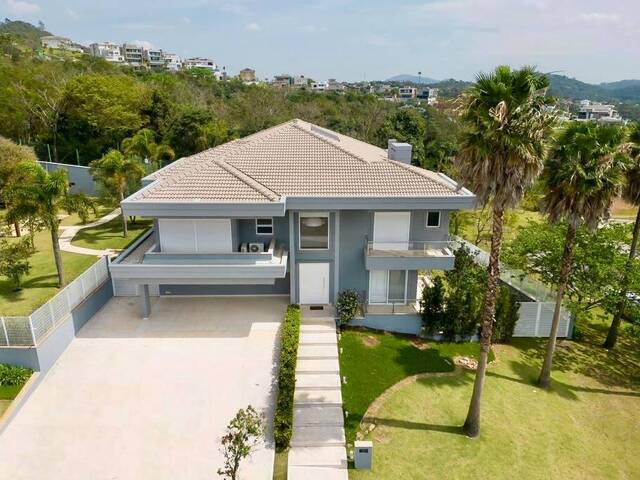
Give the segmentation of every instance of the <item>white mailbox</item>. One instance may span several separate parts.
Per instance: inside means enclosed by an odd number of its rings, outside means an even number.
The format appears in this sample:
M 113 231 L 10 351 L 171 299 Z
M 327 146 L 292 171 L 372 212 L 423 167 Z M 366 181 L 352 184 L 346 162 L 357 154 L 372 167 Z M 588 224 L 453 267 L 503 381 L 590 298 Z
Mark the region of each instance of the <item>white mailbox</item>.
M 370 470 L 372 467 L 372 461 L 373 445 L 371 441 L 354 441 L 354 465 L 356 469 L 366 469 Z

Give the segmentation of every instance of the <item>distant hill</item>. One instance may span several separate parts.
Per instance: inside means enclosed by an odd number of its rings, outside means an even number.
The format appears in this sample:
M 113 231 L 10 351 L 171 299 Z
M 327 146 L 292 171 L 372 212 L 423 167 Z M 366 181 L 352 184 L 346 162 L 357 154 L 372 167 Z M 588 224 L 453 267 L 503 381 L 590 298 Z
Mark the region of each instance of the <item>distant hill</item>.
M 401 74 L 389 78 L 384 81 L 389 82 L 403 82 L 419 84 L 430 84 L 437 83 L 438 80 L 429 77 L 405 74 Z
M 5 19 L 4 21 L 0 22 L 0 34 L 9 34 L 20 39 L 24 45 L 34 49 L 41 47 L 41 42 L 40 38 L 43 36 L 51 35 L 51 33 L 43 29 L 41 29 L 27 22 Z
M 599 101 L 620 102 L 640 102 L 640 80 L 625 80 L 614 82 L 597 84 L 589 84 L 566 76 L 550 74 L 551 88 L 551 94 L 560 97 L 576 100 L 587 99 Z

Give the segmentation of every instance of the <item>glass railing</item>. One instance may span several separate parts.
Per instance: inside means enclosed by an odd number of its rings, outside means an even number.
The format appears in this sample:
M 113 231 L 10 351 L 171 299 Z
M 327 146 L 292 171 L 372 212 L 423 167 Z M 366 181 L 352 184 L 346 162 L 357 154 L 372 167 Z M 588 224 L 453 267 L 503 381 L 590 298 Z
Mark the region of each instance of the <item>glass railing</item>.
M 366 255 L 377 256 L 453 256 L 456 244 L 450 241 L 366 241 Z

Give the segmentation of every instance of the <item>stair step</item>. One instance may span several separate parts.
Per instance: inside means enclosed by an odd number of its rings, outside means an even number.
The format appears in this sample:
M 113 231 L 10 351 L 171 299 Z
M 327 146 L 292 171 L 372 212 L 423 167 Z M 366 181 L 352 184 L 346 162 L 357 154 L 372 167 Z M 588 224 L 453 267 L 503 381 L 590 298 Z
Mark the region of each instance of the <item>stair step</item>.
M 296 373 L 332 373 L 339 374 L 340 370 L 338 358 L 334 358 L 332 359 L 297 359 Z
M 338 359 L 338 350 L 336 346 L 332 345 L 300 345 L 298 349 L 298 359 Z
M 297 466 L 340 467 L 347 468 L 347 458 L 346 449 L 342 446 L 328 446 L 326 447 L 293 447 L 289 450 L 288 457 L 290 466 Z
M 300 373 L 296 375 L 296 388 L 305 389 L 337 389 L 341 388 L 340 377 L 338 374 L 332 373 Z
M 335 335 L 336 328 L 335 327 L 335 323 L 330 324 L 318 323 L 304 323 L 300 325 L 300 333 L 332 333 Z
M 341 391 L 338 389 L 327 390 L 321 389 L 315 390 L 309 389 L 302 390 L 296 389 L 294 393 L 294 407 L 305 405 L 325 405 L 342 406 L 342 400 Z
M 301 325 L 313 324 L 317 324 L 328 325 L 335 327 L 336 323 L 335 319 L 331 317 L 307 317 L 303 316 L 301 319 Z
M 305 446 L 309 447 L 322 446 L 345 446 L 345 436 L 343 427 L 337 426 L 302 426 L 294 429 L 293 435 L 291 441 L 291 446 Z
M 332 331 L 333 332 L 309 333 L 301 332 L 299 344 L 303 345 L 335 345 L 337 342 L 336 334 Z
M 298 428 L 300 426 L 307 426 L 318 425 L 343 427 L 344 423 L 343 416 L 343 411 L 341 407 L 329 405 L 305 405 L 294 407 L 294 428 Z

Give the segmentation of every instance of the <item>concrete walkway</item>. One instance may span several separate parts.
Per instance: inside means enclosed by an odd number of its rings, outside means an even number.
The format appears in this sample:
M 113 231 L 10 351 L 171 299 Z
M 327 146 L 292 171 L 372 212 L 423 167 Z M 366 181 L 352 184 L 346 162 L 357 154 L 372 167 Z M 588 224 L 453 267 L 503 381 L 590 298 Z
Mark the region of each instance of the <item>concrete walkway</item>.
M 59 236 L 59 240 L 60 250 L 68 252 L 89 255 L 94 255 L 100 257 L 113 253 L 113 250 L 109 249 L 101 250 L 80 247 L 72 245 L 71 242 L 74 237 L 80 230 L 97 226 L 107 223 L 120 215 L 120 208 L 117 208 L 112 212 L 97 220 L 89 224 L 72 226 L 60 226 L 61 232 Z
M 288 480 L 348 480 L 340 378 L 335 321 L 330 317 L 315 317 L 303 312 L 296 375 L 296 388 L 294 396 L 294 428 L 288 460 Z

